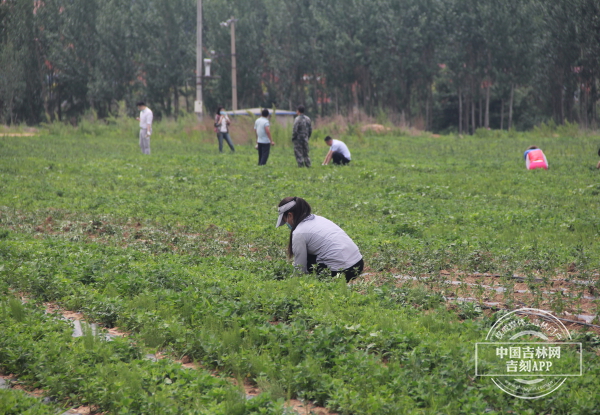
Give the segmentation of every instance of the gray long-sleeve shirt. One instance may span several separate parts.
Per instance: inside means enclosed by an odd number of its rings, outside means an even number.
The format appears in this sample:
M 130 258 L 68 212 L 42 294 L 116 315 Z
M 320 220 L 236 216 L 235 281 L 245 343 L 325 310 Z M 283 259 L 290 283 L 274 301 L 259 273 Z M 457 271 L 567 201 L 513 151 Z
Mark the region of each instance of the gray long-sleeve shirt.
M 307 266 L 307 254 L 316 255 L 317 259 L 317 263 L 323 263 L 329 267 L 332 271 L 339 271 L 344 270 L 356 264 L 362 257 L 358 248 L 349 236 L 337 225 L 331 221 L 323 217 L 315 215 L 311 215 L 299 224 L 293 232 L 292 243 L 292 250 L 294 254 L 294 266 L 305 273 L 308 273 Z

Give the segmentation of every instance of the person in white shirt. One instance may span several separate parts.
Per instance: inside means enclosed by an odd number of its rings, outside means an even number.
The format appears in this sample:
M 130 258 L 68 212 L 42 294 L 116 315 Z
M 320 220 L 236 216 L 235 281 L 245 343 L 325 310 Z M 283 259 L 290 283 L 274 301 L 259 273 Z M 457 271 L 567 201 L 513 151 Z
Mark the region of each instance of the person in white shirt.
M 331 270 L 331 275 L 344 274 L 347 282 L 357 277 L 363 271 L 364 263 L 362 256 L 357 246 L 352 240 L 338 225 L 323 217 L 312 214 L 310 205 L 303 199 L 299 197 L 285 197 L 279 204 L 278 210 L 279 214 L 276 227 L 286 224 L 291 229 L 288 247 L 288 257 L 294 257 L 294 265 L 296 269 L 305 273 L 315 272 L 319 273 L 326 269 Z
M 333 163 L 337 165 L 346 165 L 350 163 L 351 159 L 351 154 L 348 148 L 344 142 L 337 140 L 333 139 L 328 135 L 325 139 L 326 144 L 331 147 L 330 150 L 326 156 L 322 165 L 328 165 L 331 160 L 333 160 Z
M 143 101 L 137 103 L 138 110 L 140 110 L 140 115 L 137 119 L 140 123 L 139 143 L 141 150 L 143 154 L 150 154 L 150 138 L 152 131 L 153 113 L 146 105 Z
M 261 113 L 261 117 L 255 121 L 254 129 L 256 134 L 257 139 L 258 161 L 258 165 L 266 165 L 269 155 L 271 146 L 276 145 L 272 139 L 270 130 L 269 113 L 269 109 L 263 109 Z
M 229 132 L 229 126 L 231 122 L 226 113 L 223 107 L 219 106 L 217 109 L 215 117 L 215 131 L 217 134 L 219 145 L 219 152 L 223 154 L 223 140 L 225 140 L 229 146 L 232 152 L 236 152 L 232 142 Z

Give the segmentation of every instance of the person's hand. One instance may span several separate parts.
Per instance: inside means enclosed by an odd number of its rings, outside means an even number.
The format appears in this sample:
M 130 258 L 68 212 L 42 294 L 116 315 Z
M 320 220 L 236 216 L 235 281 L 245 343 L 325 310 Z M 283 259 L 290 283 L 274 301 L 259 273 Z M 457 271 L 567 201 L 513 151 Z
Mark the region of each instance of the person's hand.
M 270 146 L 274 146 L 275 144 L 276 143 L 272 141 L 270 144 L 272 145 Z

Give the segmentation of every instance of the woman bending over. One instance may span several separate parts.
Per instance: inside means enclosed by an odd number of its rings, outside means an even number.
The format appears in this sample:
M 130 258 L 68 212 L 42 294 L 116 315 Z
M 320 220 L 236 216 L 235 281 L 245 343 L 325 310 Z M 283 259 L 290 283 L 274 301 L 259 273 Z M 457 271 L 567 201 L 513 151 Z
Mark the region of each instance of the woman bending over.
M 348 282 L 360 275 L 364 267 L 363 258 L 357 246 L 352 240 L 338 225 L 323 217 L 312 214 L 310 205 L 303 199 L 299 197 L 287 197 L 280 201 L 278 209 L 279 215 L 276 228 L 285 224 L 291 229 L 288 247 L 288 257 L 294 257 L 294 266 L 306 274 L 315 270 L 319 272 L 325 269 L 330 269 L 332 276 L 342 273 Z

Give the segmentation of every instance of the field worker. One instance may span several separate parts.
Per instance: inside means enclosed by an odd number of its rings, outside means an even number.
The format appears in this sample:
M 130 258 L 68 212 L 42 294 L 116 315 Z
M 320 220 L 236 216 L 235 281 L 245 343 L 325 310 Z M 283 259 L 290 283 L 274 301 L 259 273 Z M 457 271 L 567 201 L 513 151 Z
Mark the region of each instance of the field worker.
M 548 170 L 548 165 L 547 160 L 542 150 L 535 146 L 530 146 L 524 153 L 524 158 L 526 162 L 526 169 L 531 170 L 542 168 Z
M 257 139 L 258 159 L 258 165 L 266 165 L 269 155 L 271 146 L 275 145 L 270 132 L 269 111 L 268 109 L 263 109 L 261 113 L 261 117 L 255 121 L 254 129 L 256 134 Z
M 294 154 L 299 167 L 311 167 L 311 161 L 309 157 L 309 152 L 308 141 L 312 133 L 312 127 L 310 118 L 304 115 L 305 107 L 301 105 L 297 107 L 297 116 L 294 121 L 293 128 L 293 134 L 292 139 L 294 146 Z
M 326 143 L 329 147 L 330 145 L 330 150 L 326 156 L 324 161 L 321 165 L 327 165 L 332 159 L 334 164 L 339 165 L 346 165 L 350 163 L 351 159 L 351 155 L 349 150 L 345 143 L 339 140 L 335 140 L 328 136 L 324 138 Z
M 136 118 L 140 124 L 139 143 L 141 150 L 143 154 L 150 154 L 150 138 L 152 131 L 153 112 L 146 106 L 145 102 L 141 101 L 137 103 L 138 110 L 140 110 L 140 116 Z
M 288 257 L 294 257 L 294 267 L 305 273 L 309 273 L 313 271 L 319 272 L 325 269 L 330 269 L 332 277 L 343 272 L 347 282 L 357 277 L 362 272 L 364 265 L 362 256 L 357 246 L 352 240 L 341 228 L 331 221 L 323 217 L 312 214 L 310 205 L 303 199 L 299 197 L 285 197 L 279 204 L 278 210 L 279 214 L 276 227 L 287 225 L 290 229 L 290 235 L 288 247 Z
M 231 123 L 230 119 L 225 112 L 223 107 L 219 106 L 217 109 L 215 116 L 215 121 L 214 125 L 218 140 L 219 144 L 219 152 L 223 154 L 223 140 L 225 140 L 229 146 L 232 152 L 236 152 L 231 139 L 229 132 L 229 127 Z

